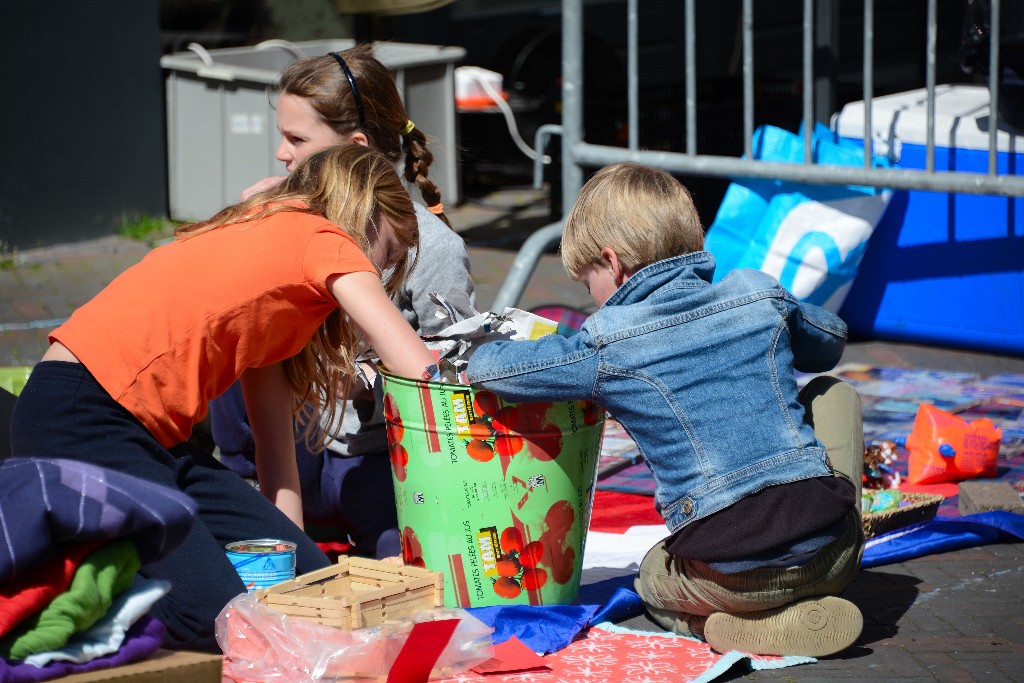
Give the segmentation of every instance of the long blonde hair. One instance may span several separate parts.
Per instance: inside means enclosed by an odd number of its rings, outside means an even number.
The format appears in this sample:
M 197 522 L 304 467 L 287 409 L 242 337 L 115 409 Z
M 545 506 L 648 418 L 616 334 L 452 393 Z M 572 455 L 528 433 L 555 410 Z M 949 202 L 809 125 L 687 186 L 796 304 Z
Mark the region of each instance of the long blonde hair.
M 180 239 L 188 239 L 228 225 L 257 220 L 281 212 L 295 212 L 319 215 L 345 230 L 369 258 L 372 251 L 381 217 L 387 217 L 396 240 L 405 249 L 383 284 L 389 295 L 394 295 L 402 285 L 412 266 L 408 258 L 408 249 L 418 246 L 418 226 L 412 203 L 392 164 L 384 155 L 370 148 L 358 145 L 340 145 L 317 152 L 301 163 L 285 181 L 223 210 L 209 220 L 179 227 L 175 234 Z M 339 405 L 349 395 L 356 371 L 355 360 L 366 348 L 365 342 L 355 326 L 339 308 L 330 314 L 300 352 L 284 362 L 288 382 L 296 401 L 294 412 L 312 449 L 322 449 L 328 439 L 319 429 L 320 424 L 332 424 L 339 413 Z

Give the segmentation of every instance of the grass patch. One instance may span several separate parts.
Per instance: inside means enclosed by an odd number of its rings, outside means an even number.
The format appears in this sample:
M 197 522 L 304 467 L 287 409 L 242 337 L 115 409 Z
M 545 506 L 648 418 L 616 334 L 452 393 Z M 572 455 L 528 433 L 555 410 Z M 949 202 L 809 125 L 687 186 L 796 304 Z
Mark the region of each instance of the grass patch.
M 1 240 L 0 241 L 0 271 L 9 271 L 14 269 L 16 265 L 14 254 L 7 243 Z
M 120 236 L 139 241 L 152 242 L 168 237 L 172 235 L 177 223 L 167 218 L 150 216 L 146 214 L 123 216 L 118 232 Z

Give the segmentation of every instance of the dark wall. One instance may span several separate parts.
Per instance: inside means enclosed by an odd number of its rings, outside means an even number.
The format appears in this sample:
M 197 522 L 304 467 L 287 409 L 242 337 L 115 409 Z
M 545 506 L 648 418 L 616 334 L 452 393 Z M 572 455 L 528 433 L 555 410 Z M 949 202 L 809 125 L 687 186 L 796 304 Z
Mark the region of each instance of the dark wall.
M 4 140 L 0 163 L 0 240 L 5 248 L 26 248 L 113 234 L 125 216 L 167 214 L 167 197 L 163 76 L 160 66 L 160 26 L 157 0 L 71 0 L 56 1 L 6 0 L 0 3 L 0 94 L 0 126 Z

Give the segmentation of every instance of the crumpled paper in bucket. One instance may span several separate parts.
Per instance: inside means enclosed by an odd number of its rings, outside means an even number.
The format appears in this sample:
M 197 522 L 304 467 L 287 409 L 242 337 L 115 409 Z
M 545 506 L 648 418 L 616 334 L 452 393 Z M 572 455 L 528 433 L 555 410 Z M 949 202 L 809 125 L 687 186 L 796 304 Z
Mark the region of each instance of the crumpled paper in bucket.
M 431 298 L 438 304 L 439 308 L 450 321 L 450 325 L 437 334 L 423 338 L 427 347 L 438 356 L 438 366 L 441 376 L 440 382 L 469 384 L 465 371 L 472 353 L 482 344 L 493 341 L 534 340 L 557 332 L 557 322 L 520 309 L 506 307 L 502 313 L 484 312 L 469 318 L 460 319 L 458 313 L 440 296 L 432 294 Z
M 461 317 L 454 307 L 450 306 L 446 298 L 431 292 L 430 297 L 438 306 L 437 317 L 449 319 L 450 324 L 438 333 L 423 337 L 424 344 L 436 355 L 438 375 L 434 380 L 452 384 L 470 384 L 465 369 L 474 351 L 482 344 L 493 341 L 534 340 L 557 332 L 557 322 L 524 310 L 508 307 L 501 313 L 483 312 L 468 318 Z M 379 364 L 379 359 L 371 353 L 367 359 Z

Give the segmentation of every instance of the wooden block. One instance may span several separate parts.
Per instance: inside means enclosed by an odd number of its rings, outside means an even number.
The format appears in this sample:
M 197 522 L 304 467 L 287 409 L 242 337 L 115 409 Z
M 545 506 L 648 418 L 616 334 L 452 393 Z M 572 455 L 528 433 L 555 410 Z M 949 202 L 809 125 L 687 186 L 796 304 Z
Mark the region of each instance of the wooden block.
M 339 560 L 337 565 L 304 575 L 257 592 L 257 597 L 262 603 L 275 610 L 294 617 L 338 627 L 352 629 L 378 625 L 393 614 L 408 615 L 443 604 L 443 575 L 423 568 L 395 565 L 365 558 L 346 557 Z
M 973 480 L 961 482 L 958 487 L 958 505 L 959 511 L 962 516 L 986 511 L 1001 510 L 1024 515 L 1024 501 L 1016 490 L 1008 482 L 992 480 Z

